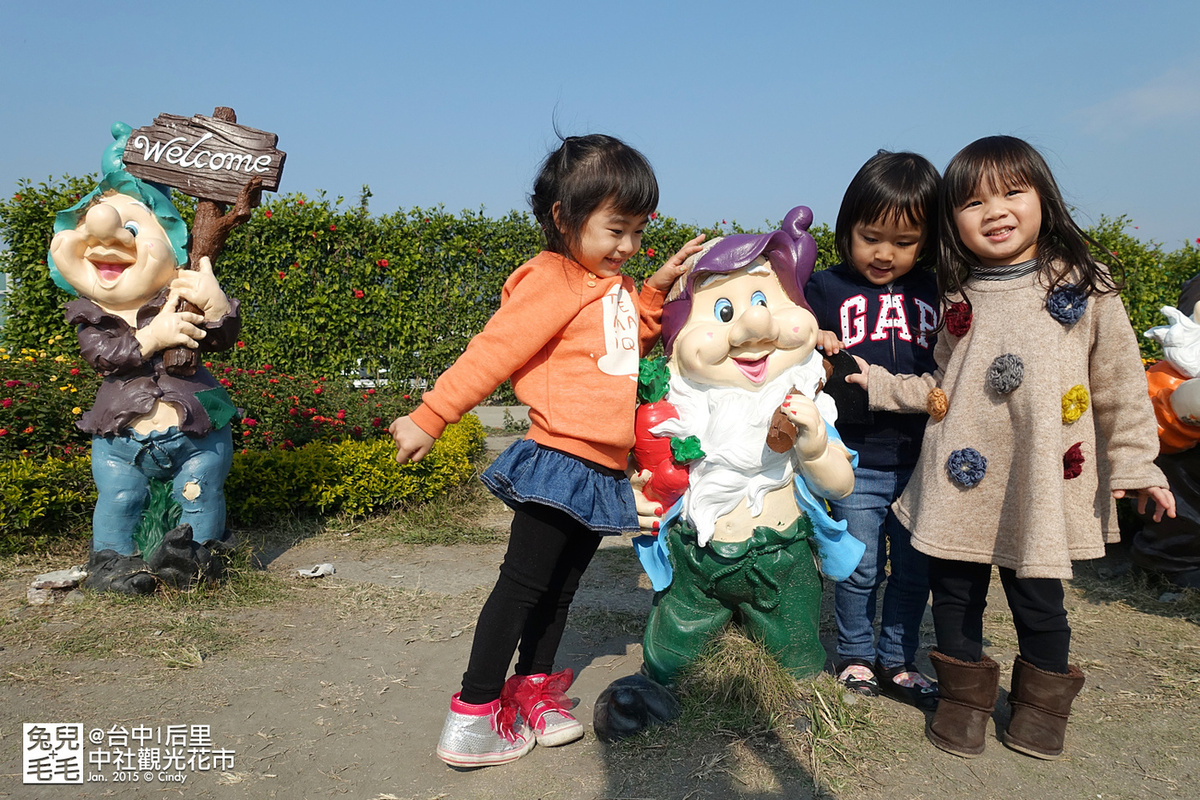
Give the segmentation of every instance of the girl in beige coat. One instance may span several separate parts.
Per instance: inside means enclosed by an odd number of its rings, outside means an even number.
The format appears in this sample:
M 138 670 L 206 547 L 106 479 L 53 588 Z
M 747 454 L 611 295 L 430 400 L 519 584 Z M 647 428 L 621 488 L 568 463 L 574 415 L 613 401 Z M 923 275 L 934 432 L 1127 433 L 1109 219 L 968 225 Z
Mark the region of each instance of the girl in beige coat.
M 1012 721 L 1002 741 L 1012 749 L 1049 760 L 1060 756 L 1071 703 L 1084 682 L 1083 672 L 1068 662 L 1070 631 L 1066 616 L 1062 579 L 1071 577 L 1071 561 L 1103 556 L 1105 543 L 1118 539 L 1114 499 L 1135 495 L 1142 510 L 1152 499 L 1156 518 L 1174 514 L 1174 500 L 1153 460 L 1157 454 L 1156 430 L 1135 337 L 1109 271 L 1090 257 L 1086 237 L 1071 218 L 1048 166 L 1037 151 L 1023 140 L 1001 136 L 980 139 L 959 152 L 947 166 L 941 193 L 942 238 L 938 271 L 944 328 L 935 349 L 937 372 L 898 377 L 877 366 L 850 377 L 868 387 L 871 408 L 931 413 L 914 477 L 894 508 L 918 550 L 929 555 L 937 649 L 930 654 L 941 686 L 941 701 L 926 733 L 935 746 L 965 758 L 980 754 L 998 688 L 999 666 L 982 652 L 982 619 L 993 565 L 997 566 L 1016 629 L 1020 654 L 1014 665 L 1011 691 Z

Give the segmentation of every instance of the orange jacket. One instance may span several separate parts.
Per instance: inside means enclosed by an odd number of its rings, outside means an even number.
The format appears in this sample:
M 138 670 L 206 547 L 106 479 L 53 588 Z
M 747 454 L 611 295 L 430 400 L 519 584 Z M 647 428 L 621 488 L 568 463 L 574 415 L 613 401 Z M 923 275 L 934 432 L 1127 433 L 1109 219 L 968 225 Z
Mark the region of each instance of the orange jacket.
M 1170 400 L 1175 388 L 1188 379 L 1165 361 L 1160 361 L 1146 370 L 1150 398 L 1156 415 L 1158 434 L 1160 441 L 1160 453 L 1167 454 L 1177 453 L 1190 449 L 1200 442 L 1200 426 L 1189 424 L 1181 420 L 1173 410 Z
M 634 438 L 638 359 L 652 347 L 660 335 L 663 293 L 646 286 L 638 297 L 631 276 L 599 277 L 567 257 L 544 251 L 519 268 L 505 281 L 499 309 L 456 361 L 422 397 L 422 403 L 410 416 L 429 435 L 439 437 L 447 424 L 458 421 L 510 376 L 518 399 L 530 407 L 531 428 L 526 437 L 538 443 L 614 469 L 624 470 Z

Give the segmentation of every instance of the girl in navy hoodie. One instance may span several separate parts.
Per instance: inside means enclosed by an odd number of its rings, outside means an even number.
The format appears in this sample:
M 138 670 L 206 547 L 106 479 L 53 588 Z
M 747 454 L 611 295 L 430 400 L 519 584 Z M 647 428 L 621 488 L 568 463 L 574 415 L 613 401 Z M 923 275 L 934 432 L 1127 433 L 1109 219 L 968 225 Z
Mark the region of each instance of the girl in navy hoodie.
M 931 265 L 937 239 L 937 201 L 940 178 L 932 163 L 918 154 L 880 151 L 857 172 L 845 194 L 836 222 L 835 243 L 842 263 L 812 276 L 805 294 L 821 329 L 820 344 L 828 356 L 843 349 L 871 364 L 883 365 L 894 374 L 926 373 L 935 370 L 933 354 L 937 324 L 937 284 Z M 850 690 L 872 696 L 882 694 L 929 711 L 937 705 L 937 688 L 914 664 L 921 622 L 929 593 L 927 557 L 912 547 L 909 533 L 889 509 L 908 483 L 919 454 L 926 416 L 865 410 L 857 415 L 842 414 L 837 425 L 845 444 L 859 452 L 854 492 L 842 501 L 829 501 L 835 518 L 847 521 L 849 533 L 867 546 L 856 572 L 835 586 L 835 610 L 838 628 L 836 677 Z M 887 577 L 877 645 L 874 628 L 878 590 Z M 867 408 L 865 396 L 851 407 Z M 849 383 L 846 392 L 862 391 Z

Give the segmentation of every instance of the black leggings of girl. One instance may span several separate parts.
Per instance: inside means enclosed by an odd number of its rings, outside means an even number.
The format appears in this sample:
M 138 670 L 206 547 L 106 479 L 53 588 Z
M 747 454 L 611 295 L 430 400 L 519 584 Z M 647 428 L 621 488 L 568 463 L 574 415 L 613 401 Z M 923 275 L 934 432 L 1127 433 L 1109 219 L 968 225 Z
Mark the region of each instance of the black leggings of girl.
M 938 652 L 961 661 L 976 662 L 982 659 L 983 617 L 993 565 L 929 558 L 929 572 Z M 1038 668 L 1048 672 L 1067 673 L 1071 631 L 1064 606 L 1064 592 L 1061 580 L 1038 578 L 1018 579 L 1014 570 L 1001 567 L 999 572 L 1016 630 L 1021 658 Z
M 569 609 L 581 577 L 598 547 L 602 537 L 563 512 L 547 506 L 530 503 L 515 510 L 508 547 L 498 580 L 479 616 L 467 670 L 464 674 L 460 699 L 468 704 L 486 704 L 499 697 L 514 650 L 518 651 L 516 675 L 552 673 L 555 658 L 564 630 Z

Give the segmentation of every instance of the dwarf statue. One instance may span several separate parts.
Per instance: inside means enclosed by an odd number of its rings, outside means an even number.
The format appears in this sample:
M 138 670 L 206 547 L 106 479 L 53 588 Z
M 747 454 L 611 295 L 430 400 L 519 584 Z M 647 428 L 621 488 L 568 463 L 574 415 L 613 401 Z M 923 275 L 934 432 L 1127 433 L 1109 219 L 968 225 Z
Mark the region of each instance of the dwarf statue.
M 76 326 L 81 355 L 104 379 L 93 405 L 76 425 L 92 435 L 92 469 L 98 495 L 93 517 L 93 538 L 87 587 L 145 594 L 156 587 L 156 574 L 177 585 L 210 568 L 212 552 L 226 539 L 224 483 L 232 462 L 231 420 L 238 414 L 228 394 L 203 366 L 173 369 L 164 364 L 163 353 L 179 346 L 204 352 L 228 349 L 235 343 L 240 329 L 237 300 L 230 300 L 220 288 L 207 257 L 193 270 L 181 268 L 187 263 L 188 230 L 164 188 L 138 179 L 123 169 L 122 155 L 130 127 L 118 122 L 112 129 L 116 142 L 105 152 L 101 184 L 76 205 L 57 214 L 48 262 L 53 281 L 79 299 L 67 303 L 66 320 Z M 171 483 L 171 497 L 181 508 L 180 525 L 149 553 L 140 552 L 135 539 L 150 492 L 151 479 Z M 179 309 L 181 299 L 192 303 L 198 312 Z
M 1148 385 L 1158 424 L 1160 454 L 1155 462 L 1166 475 L 1177 504 L 1177 516 L 1155 522 L 1149 514 L 1143 516 L 1143 527 L 1135 534 L 1131 554 L 1133 561 L 1143 568 L 1161 574 L 1178 587 L 1200 588 L 1200 447 L 1200 384 L 1200 275 L 1184 284 L 1178 308 L 1165 307 L 1161 309 L 1170 324 L 1151 328 L 1144 335 L 1162 343 L 1165 358 L 1147 370 Z
M 813 268 L 818 247 L 808 231 L 813 215 L 807 207 L 796 207 L 785 217 L 782 230 L 763 235 L 733 235 L 715 240 L 692 259 L 663 304 L 663 338 L 669 374 L 665 399 L 672 411 L 656 413 L 651 435 L 671 438 L 674 457 L 670 482 L 656 480 L 663 461 L 661 450 L 633 480 L 662 517 L 655 535 L 635 542 L 656 592 L 644 637 L 644 675 L 657 687 L 667 686 L 733 618 L 798 679 L 822 670 L 826 656 L 817 634 L 822 589 L 819 568 L 837 579 L 847 577 L 862 555 L 862 544 L 844 534 L 845 524 L 831 520 L 821 498 L 841 498 L 853 491 L 853 454 L 843 446 L 833 426 L 837 407 L 821 390 L 827 376 L 825 361 L 815 349 L 818 326 L 802 294 Z M 603 738 L 618 738 L 641 728 L 657 719 L 663 693 L 643 685 L 633 676 L 609 687 L 597 702 L 596 729 Z M 686 488 L 674 504 L 680 472 L 686 472 Z M 638 431 L 639 446 L 647 453 L 644 432 Z

